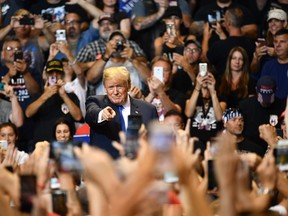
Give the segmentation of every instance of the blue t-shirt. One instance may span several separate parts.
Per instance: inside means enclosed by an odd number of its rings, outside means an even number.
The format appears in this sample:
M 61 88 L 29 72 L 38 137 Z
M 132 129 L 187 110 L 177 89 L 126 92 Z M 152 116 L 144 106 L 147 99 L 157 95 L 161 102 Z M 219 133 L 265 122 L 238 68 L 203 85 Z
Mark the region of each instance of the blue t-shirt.
M 88 30 L 85 31 L 81 33 L 81 36 L 79 37 L 75 53 L 72 54 L 76 57 L 77 57 L 79 51 L 88 44 L 94 41 L 99 39 L 99 32 L 98 28 L 94 28 L 92 24 L 93 23 L 91 23 Z M 55 59 L 61 60 L 66 57 L 63 53 L 59 52 L 55 57 Z
M 287 97 L 288 93 L 288 64 L 280 64 L 276 58 L 265 63 L 261 73 L 261 76 L 267 75 L 271 77 L 276 83 L 277 88 L 276 92 L 276 96 L 281 99 L 283 99 Z

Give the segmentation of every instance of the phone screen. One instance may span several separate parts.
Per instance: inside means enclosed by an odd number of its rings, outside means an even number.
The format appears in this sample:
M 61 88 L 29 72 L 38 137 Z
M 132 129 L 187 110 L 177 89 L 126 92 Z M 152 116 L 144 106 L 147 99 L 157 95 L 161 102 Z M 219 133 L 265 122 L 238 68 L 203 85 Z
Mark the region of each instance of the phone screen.
M 66 41 L 66 31 L 63 29 L 58 29 L 60 30 L 56 30 L 56 41 Z
M 163 72 L 163 67 L 154 67 L 153 70 L 153 76 L 154 76 L 162 82 L 163 82 L 163 74 L 164 70 Z
M 176 32 L 175 25 L 174 23 L 166 23 L 166 31 L 170 36 L 175 37 L 176 36 Z
M 202 75 L 202 77 L 207 75 L 207 63 L 199 63 L 199 73 L 201 77 Z
M 33 198 L 36 194 L 36 176 L 34 175 L 20 175 L 20 185 L 21 189 L 20 202 L 21 204 L 20 211 L 30 213 L 32 209 L 33 205 Z
M 0 91 L 4 91 L 5 89 L 4 90 L 5 83 L 1 82 L 0 83 Z
M 52 150 L 51 149 L 50 156 L 51 158 L 55 158 L 57 165 L 59 171 L 64 172 L 73 172 L 78 173 L 82 172 L 83 168 L 81 163 L 74 153 L 74 146 L 79 146 L 78 144 L 80 143 L 70 142 L 60 142 L 54 141 L 51 146 Z M 82 144 L 81 142 L 80 145 Z
M 273 154 L 275 158 L 275 161 L 280 171 L 287 171 L 288 169 L 288 140 L 279 140 L 276 147 L 273 150 Z
M 52 191 L 52 198 L 53 212 L 58 214 L 62 216 L 66 215 L 68 211 L 66 206 L 67 196 L 66 191 L 60 190 L 56 190 Z
M 218 185 L 215 174 L 214 169 L 214 160 L 208 160 L 208 190 L 213 190 L 213 189 L 218 187 Z
M 139 130 L 141 126 L 142 122 L 142 116 L 140 115 L 129 115 L 128 118 L 128 125 L 126 133 L 126 143 L 124 144 L 125 156 L 131 159 L 135 159 L 137 157 L 137 153 L 139 148 L 138 137 L 139 139 Z

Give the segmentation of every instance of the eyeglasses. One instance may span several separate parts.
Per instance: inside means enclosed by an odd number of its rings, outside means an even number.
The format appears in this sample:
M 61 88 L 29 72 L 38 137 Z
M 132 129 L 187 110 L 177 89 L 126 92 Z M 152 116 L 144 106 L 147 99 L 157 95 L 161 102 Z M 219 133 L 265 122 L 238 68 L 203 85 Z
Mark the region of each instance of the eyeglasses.
M 115 85 L 117 86 L 110 86 L 106 87 L 107 91 L 111 92 L 114 91 L 115 87 L 117 91 L 120 91 L 125 89 L 125 86 L 119 85 Z
M 13 51 L 11 50 L 17 51 L 21 50 L 21 48 L 15 47 L 8 47 L 10 46 L 6 47 L 7 52 L 8 51 Z
M 80 23 L 80 21 L 74 20 L 67 20 L 66 22 L 65 20 L 65 25 L 76 25 Z
M 184 50 L 190 53 L 200 52 L 199 51 L 199 49 L 197 48 L 192 48 L 186 47 Z

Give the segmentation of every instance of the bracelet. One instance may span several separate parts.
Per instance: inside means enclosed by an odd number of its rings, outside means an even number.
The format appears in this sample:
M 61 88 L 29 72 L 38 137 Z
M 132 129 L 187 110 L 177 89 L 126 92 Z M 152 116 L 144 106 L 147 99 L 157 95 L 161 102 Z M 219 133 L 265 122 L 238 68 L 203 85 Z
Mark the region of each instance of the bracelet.
M 198 91 L 199 93 L 200 91 L 200 89 L 194 88 L 194 90 Z
M 77 60 L 77 58 L 76 58 L 71 62 L 69 61 L 68 63 L 70 66 L 75 65 L 75 64 Z
M 108 62 L 110 58 L 111 57 L 106 58 L 104 55 L 100 58 L 105 62 Z

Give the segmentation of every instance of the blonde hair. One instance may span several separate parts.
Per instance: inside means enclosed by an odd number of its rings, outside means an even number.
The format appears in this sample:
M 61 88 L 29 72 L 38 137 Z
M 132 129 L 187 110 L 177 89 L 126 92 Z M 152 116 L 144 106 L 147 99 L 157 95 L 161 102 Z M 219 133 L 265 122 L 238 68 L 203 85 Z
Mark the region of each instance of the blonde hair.
M 103 75 L 103 84 L 105 87 L 105 81 L 109 79 L 115 78 L 116 77 L 120 80 L 126 82 L 127 82 L 127 86 L 129 90 L 131 87 L 131 80 L 129 72 L 126 67 L 122 66 L 116 66 L 114 67 L 110 67 L 104 70 Z
M 17 9 L 19 10 L 15 11 L 14 16 L 21 16 L 19 15 L 25 16 L 25 15 L 29 16 L 30 14 L 30 12 L 24 9 Z

